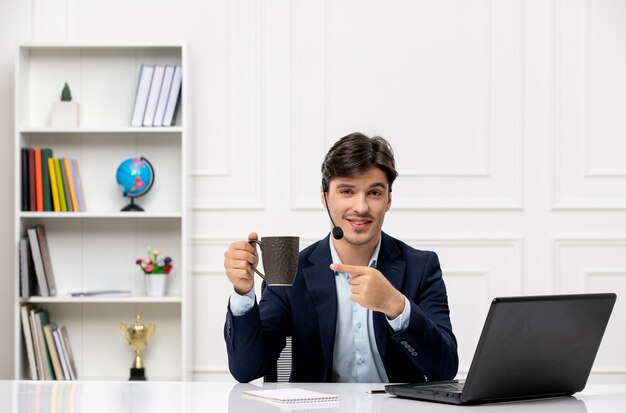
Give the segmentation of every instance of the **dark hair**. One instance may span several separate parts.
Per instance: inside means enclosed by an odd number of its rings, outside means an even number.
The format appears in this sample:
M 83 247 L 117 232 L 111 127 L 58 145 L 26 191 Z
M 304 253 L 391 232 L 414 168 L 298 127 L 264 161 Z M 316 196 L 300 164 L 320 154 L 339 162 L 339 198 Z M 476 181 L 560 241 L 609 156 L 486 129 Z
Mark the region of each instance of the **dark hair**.
M 393 152 L 390 144 L 383 138 L 379 136 L 370 137 L 358 132 L 354 132 L 338 140 L 330 149 L 326 155 L 321 168 L 323 190 L 326 192 L 331 179 L 337 177 L 351 177 L 365 172 L 374 167 L 381 169 L 386 175 L 389 185 L 389 189 L 391 192 L 392 185 L 398 174 L 395 168 L 395 164 Z

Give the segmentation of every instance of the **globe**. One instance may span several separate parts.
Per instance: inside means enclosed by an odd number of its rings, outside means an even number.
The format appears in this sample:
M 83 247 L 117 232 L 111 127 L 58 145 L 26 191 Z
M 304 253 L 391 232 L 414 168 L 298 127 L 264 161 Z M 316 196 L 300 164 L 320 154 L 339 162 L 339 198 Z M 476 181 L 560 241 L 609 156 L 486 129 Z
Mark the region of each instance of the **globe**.
M 116 175 L 117 182 L 123 191 L 123 195 L 131 198 L 131 203 L 123 208 L 122 211 L 142 211 L 144 209 L 134 203 L 134 198 L 144 195 L 150 190 L 154 182 L 154 171 L 150 162 L 144 157 L 138 158 L 130 158 L 123 161 L 118 167 Z

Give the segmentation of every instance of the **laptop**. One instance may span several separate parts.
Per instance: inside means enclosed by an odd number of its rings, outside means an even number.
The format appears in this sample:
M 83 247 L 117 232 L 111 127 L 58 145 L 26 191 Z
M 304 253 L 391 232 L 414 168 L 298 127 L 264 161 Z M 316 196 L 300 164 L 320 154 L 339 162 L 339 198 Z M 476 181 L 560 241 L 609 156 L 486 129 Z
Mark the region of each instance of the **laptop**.
M 616 295 L 612 293 L 596 294 L 556 295 L 495 298 L 492 302 L 471 364 L 466 379 L 431 383 L 385 385 L 385 392 L 399 397 L 453 404 L 476 404 L 562 396 L 569 396 L 584 389 L 616 299 Z

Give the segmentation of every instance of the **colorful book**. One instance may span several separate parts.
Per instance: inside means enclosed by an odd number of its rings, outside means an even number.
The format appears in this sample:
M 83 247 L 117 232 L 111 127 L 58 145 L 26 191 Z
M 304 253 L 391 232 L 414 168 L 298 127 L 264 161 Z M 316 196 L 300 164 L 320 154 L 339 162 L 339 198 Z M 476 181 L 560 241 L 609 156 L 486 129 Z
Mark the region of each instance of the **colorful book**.
M 50 295 L 46 278 L 43 260 L 41 253 L 37 233 L 37 231 L 34 227 L 27 230 L 31 252 L 33 260 L 34 268 L 40 295 L 44 297 L 48 297 Z
M 35 356 L 35 350 L 32 332 L 29 319 L 30 311 L 35 309 L 35 304 L 25 304 L 27 305 L 22 305 L 20 310 L 22 327 L 27 358 L 28 360 L 30 375 L 32 380 L 38 380 L 37 370 L 37 366 Z
M 45 340 L 49 353 L 54 375 L 57 380 L 64 380 L 64 376 L 59 355 L 59 352 L 54 339 L 53 331 L 57 329 L 56 323 L 51 322 L 43 327 Z
M 50 296 L 55 296 L 57 292 L 54 274 L 52 266 L 51 258 L 48 243 L 47 237 L 44 226 L 39 225 L 34 227 L 35 229 L 39 245 L 40 252 L 44 269 L 45 275 L 49 293 Z
M 54 158 L 49 158 L 48 161 L 49 176 L 51 189 L 52 198 L 53 204 L 53 208 L 55 212 L 60 212 L 60 201 L 57 183 L 56 171 L 55 167 Z
M 75 362 L 67 330 L 65 326 L 59 327 L 61 338 L 63 348 L 68 364 L 70 375 L 72 380 L 78 379 L 78 373 Z
M 40 347 L 39 335 L 38 333 L 36 319 L 39 319 L 38 314 L 41 310 L 35 307 L 29 310 L 29 323 L 31 331 L 33 342 L 37 371 L 37 375 L 39 380 L 44 380 L 45 378 L 44 368 L 42 356 L 42 351 Z
M 28 148 L 21 148 L 21 211 L 29 211 L 29 175 L 28 152 Z
M 50 353 L 45 337 L 44 327 L 50 323 L 49 315 L 47 310 L 43 309 L 36 313 L 35 322 L 37 327 L 37 331 L 39 343 L 40 348 L 42 353 L 41 355 L 43 364 L 44 374 L 44 378 L 47 380 L 55 380 L 55 375 L 52 364 Z
M 68 211 L 66 200 L 66 194 L 65 196 L 63 181 L 59 159 L 54 158 L 55 173 L 57 182 L 57 191 L 58 189 L 60 208 L 61 212 L 64 212 Z
M 70 168 L 72 176 L 74 187 L 76 192 L 77 204 L 79 211 L 86 211 L 86 204 L 83 189 L 83 187 L 77 160 L 71 158 L 70 163 Z
M 23 298 L 27 298 L 31 296 L 32 289 L 31 280 L 32 264 L 32 260 L 29 243 L 28 237 L 22 237 L 19 242 L 19 249 L 20 271 L 20 296 Z
M 170 91 L 175 70 L 175 67 L 171 65 L 167 65 L 165 68 L 163 79 L 155 112 L 154 119 L 152 125 L 158 127 L 162 126 L 163 119 L 165 112 Z
M 152 126 L 154 120 L 156 109 L 163 80 L 165 70 L 164 66 L 156 65 L 154 71 L 151 84 L 143 120 L 143 126 Z
M 61 336 L 60 329 L 56 328 L 58 329 L 53 330 L 53 336 L 57 349 L 59 353 L 59 358 L 61 365 L 63 376 L 65 380 L 72 380 L 71 374 L 69 368 L 69 364 L 67 359 L 68 357 L 65 352 L 63 345 Z
M 36 211 L 37 208 L 36 203 L 36 194 L 35 171 L 35 156 L 33 148 L 27 148 L 28 152 L 29 177 L 29 211 Z
M 37 147 L 34 150 L 35 174 L 35 184 L 36 206 L 36 211 L 41 212 L 43 211 L 43 193 L 42 170 L 42 165 L 41 148 Z
M 135 99 L 132 117 L 131 118 L 131 126 L 142 126 L 147 102 L 154 71 L 154 66 L 142 64 L 140 68 L 138 84 Z
M 48 148 L 42 148 L 41 151 L 42 178 L 43 198 L 43 211 L 53 211 L 53 204 L 51 191 L 49 162 L 48 161 L 52 156 L 52 149 Z
M 74 180 L 72 175 L 71 168 L 70 164 L 71 160 L 67 158 L 63 158 L 63 165 L 65 172 L 66 177 L 67 175 L 67 180 L 72 208 L 72 211 L 79 211 L 74 183 Z
M 59 160 L 61 173 L 63 184 L 64 191 L 67 207 L 67 212 L 74 212 L 73 206 L 71 200 L 69 185 L 67 173 L 65 166 L 65 158 L 60 158 Z
M 166 107 L 162 124 L 162 126 L 172 126 L 173 121 L 176 110 L 178 106 L 179 96 L 181 91 L 182 81 L 182 67 L 178 65 L 175 68 L 175 70 Z

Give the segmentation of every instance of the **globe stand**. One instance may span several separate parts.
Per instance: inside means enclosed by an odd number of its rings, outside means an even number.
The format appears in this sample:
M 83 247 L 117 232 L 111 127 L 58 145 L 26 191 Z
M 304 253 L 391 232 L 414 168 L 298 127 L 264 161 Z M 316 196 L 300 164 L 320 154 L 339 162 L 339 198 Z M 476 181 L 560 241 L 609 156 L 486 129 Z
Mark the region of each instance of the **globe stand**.
M 128 205 L 121 209 L 122 212 L 133 212 L 137 211 L 140 212 L 144 212 L 144 209 L 138 205 L 134 203 L 134 198 L 136 197 L 130 197 L 131 201 Z

